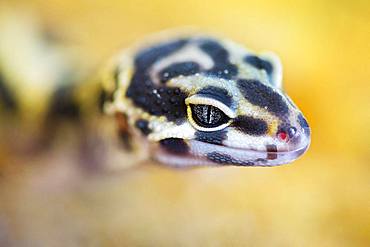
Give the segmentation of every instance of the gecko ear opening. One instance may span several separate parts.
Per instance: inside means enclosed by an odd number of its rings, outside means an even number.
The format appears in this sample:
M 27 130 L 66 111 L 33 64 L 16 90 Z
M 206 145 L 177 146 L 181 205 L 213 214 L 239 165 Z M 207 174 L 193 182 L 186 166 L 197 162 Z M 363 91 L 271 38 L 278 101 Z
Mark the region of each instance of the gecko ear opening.
M 272 69 L 269 75 L 269 80 L 271 85 L 277 88 L 281 89 L 283 85 L 282 84 L 282 66 L 281 62 L 279 58 L 275 53 L 271 52 L 264 52 L 259 55 L 259 57 L 262 59 L 268 62 L 272 65 Z

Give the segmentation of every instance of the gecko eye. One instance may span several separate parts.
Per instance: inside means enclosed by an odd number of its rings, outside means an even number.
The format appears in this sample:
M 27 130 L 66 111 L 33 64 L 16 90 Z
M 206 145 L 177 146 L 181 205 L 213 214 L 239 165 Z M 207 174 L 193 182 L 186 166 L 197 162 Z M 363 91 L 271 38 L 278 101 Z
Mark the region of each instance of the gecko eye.
M 190 105 L 191 111 L 191 116 L 195 123 L 201 127 L 206 128 L 214 128 L 220 126 L 229 122 L 230 118 L 222 111 L 218 108 L 214 106 L 210 105 L 200 104 L 194 105 L 196 104 L 192 104 Z

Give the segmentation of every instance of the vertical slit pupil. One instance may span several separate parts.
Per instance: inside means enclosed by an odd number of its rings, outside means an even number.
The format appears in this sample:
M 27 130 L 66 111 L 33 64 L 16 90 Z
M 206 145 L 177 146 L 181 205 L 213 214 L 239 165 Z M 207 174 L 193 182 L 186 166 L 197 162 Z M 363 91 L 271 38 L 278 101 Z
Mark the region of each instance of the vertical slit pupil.
M 207 121 L 210 125 L 211 121 L 211 116 L 212 106 L 208 106 L 207 109 Z

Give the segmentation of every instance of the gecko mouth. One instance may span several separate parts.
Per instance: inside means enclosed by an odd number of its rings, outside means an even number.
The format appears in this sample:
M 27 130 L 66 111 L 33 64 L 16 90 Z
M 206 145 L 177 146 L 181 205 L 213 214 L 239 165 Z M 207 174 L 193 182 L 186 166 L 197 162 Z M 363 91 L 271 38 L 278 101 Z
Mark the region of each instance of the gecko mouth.
M 291 163 L 305 153 L 310 144 L 310 130 L 307 128 L 302 130 L 301 134 L 297 135 L 289 140 L 286 145 L 279 148 L 274 144 L 266 145 L 266 150 L 259 150 L 248 148 L 233 147 L 196 140 L 191 140 L 186 142 L 182 139 L 172 138 L 174 139 L 165 139 L 162 144 L 171 144 L 169 145 L 159 145 L 154 157 L 161 162 L 173 166 L 182 167 L 205 166 L 224 166 L 228 165 L 235 166 L 277 166 Z
M 284 149 L 280 148 L 273 144 L 267 145 L 265 150 L 259 150 L 247 148 L 233 147 L 222 145 L 209 143 L 197 140 L 191 140 L 186 143 L 181 139 L 176 139 L 181 143 L 176 143 L 173 138 L 165 144 L 171 144 L 169 148 L 163 148 L 160 146 L 155 155 L 156 159 L 163 163 L 173 166 L 183 167 L 206 166 L 263 166 L 267 167 L 272 166 L 277 166 L 290 163 L 298 158 L 306 152 L 310 144 L 310 131 L 308 128 L 304 128 L 300 135 L 298 135 L 293 138 L 285 145 Z M 178 148 L 174 148 L 177 144 Z
M 174 166 L 182 167 L 205 166 L 228 166 L 226 165 L 235 166 L 277 166 L 290 163 L 302 155 L 308 149 L 309 143 L 307 145 L 303 145 L 293 150 L 285 151 L 278 151 L 275 145 L 268 145 L 267 150 L 265 151 L 235 148 L 217 145 L 194 140 L 189 142 L 190 146 L 188 153 L 176 154 L 164 150 L 160 150 L 155 157 L 161 162 Z

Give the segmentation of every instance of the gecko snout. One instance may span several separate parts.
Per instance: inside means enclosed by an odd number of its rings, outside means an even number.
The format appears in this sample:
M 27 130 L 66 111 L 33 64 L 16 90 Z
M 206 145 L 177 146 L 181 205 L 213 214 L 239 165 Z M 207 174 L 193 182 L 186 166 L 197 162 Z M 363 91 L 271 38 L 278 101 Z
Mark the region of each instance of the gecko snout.
M 299 149 L 305 148 L 309 145 L 310 141 L 310 131 L 309 127 L 301 127 L 287 126 L 289 127 L 284 127 L 280 128 L 276 135 L 277 139 L 282 143 L 285 143 L 284 147 L 285 146 L 287 150 L 291 150 L 291 151 Z

